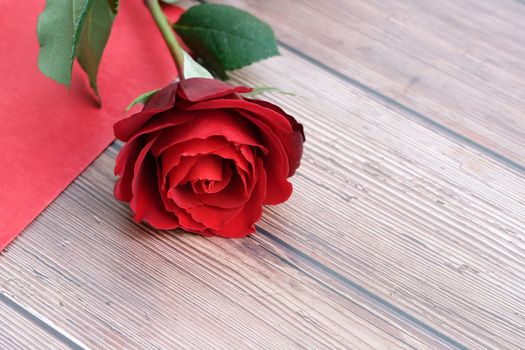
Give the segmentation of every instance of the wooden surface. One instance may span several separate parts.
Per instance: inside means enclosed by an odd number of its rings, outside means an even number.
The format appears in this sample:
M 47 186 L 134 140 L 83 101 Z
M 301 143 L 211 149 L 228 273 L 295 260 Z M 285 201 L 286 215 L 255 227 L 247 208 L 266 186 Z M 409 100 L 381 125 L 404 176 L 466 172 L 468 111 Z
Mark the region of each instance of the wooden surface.
M 3 332 L 0 332 L 0 345 L 6 349 L 26 349 L 30 348 L 35 349 L 40 348 L 43 343 L 47 348 L 60 349 L 67 349 L 75 347 L 76 343 L 70 339 L 68 335 L 61 333 L 49 320 L 43 319 L 33 311 L 29 310 L 18 304 L 15 300 L 4 294 L 0 294 L 0 328 Z
M 233 82 L 251 85 L 272 85 L 299 95 L 266 95 L 303 122 L 307 136 L 303 163 L 293 181 L 295 190 L 290 202 L 267 209 L 255 235 L 239 240 L 200 237 L 179 232 L 158 232 L 132 222 L 128 208 L 112 199 L 114 159 L 121 145 L 113 144 L 0 256 L 0 349 L 54 348 L 127 349 L 232 349 L 403 349 L 478 348 L 521 349 L 525 347 L 525 159 L 523 112 L 525 71 L 522 61 L 525 4 L 510 0 L 467 2 L 398 1 L 394 2 L 342 1 L 231 1 L 225 2 L 247 9 L 269 22 L 279 35 L 281 55 L 232 74 Z
M 357 86 L 382 99 L 405 110 L 405 114 L 432 129 L 436 129 L 496 157 L 501 161 L 525 171 L 525 64 L 525 3 L 520 0 L 442 0 L 438 1 L 404 0 L 334 0 L 326 1 L 310 0 L 292 1 L 270 0 L 219 0 L 214 2 L 230 4 L 246 9 L 271 24 L 282 44 L 308 60 L 313 61 L 349 84 Z

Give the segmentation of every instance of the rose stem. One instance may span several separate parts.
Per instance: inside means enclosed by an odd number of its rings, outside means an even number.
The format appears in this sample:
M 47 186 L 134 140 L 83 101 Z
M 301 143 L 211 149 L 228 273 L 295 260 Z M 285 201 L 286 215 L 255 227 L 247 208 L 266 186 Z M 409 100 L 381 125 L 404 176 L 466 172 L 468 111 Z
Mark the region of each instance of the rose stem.
M 157 26 L 163 37 L 174 60 L 179 75 L 179 79 L 182 80 L 184 79 L 184 69 L 183 71 L 184 61 L 183 50 L 179 44 L 171 27 L 159 4 L 158 0 L 144 0 Z

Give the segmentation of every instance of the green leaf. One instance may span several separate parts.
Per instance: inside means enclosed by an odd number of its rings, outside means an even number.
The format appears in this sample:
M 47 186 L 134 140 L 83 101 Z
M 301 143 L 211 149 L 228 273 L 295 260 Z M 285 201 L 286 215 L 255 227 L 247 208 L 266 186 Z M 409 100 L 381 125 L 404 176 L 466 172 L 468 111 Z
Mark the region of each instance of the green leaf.
M 130 105 L 126 108 L 125 112 L 127 112 L 136 105 L 139 104 L 144 104 L 155 94 L 161 90 L 162 89 L 156 89 L 142 94 L 133 100 Z
M 118 1 L 113 0 L 111 4 L 106 0 L 93 0 L 93 4 L 88 13 L 85 20 L 79 44 L 77 57 L 81 66 L 88 75 L 90 83 L 90 85 L 98 97 L 97 76 L 99 66 L 104 49 L 108 40 L 109 36 L 115 16 L 114 12 L 118 7 Z
M 256 87 L 250 92 L 242 94 L 249 97 L 253 97 L 264 93 L 270 92 L 273 92 L 287 95 L 296 96 L 294 93 L 288 92 L 275 87 L 265 86 L 259 86 L 261 87 Z
M 76 54 L 80 37 L 84 22 L 92 4 L 92 0 L 48 0 L 45 9 L 39 17 L 37 28 L 38 39 L 40 46 L 40 51 L 38 61 L 39 68 L 45 75 L 66 86 L 70 86 L 72 67 Z
M 38 63 L 40 70 L 47 76 L 62 84 L 69 86 L 71 81 L 71 75 L 74 59 L 78 58 L 79 63 L 89 76 L 90 84 L 98 97 L 96 78 L 101 57 L 109 36 L 115 15 L 118 9 L 119 0 L 47 0 L 45 9 L 39 17 L 37 31 L 40 48 Z
M 184 73 L 184 79 L 195 78 L 206 78 L 213 79 L 213 76 L 203 67 L 194 60 L 188 53 L 183 50 L 184 61 L 183 65 Z
M 174 25 L 175 30 L 189 47 L 218 75 L 224 77 L 226 70 L 234 70 L 258 61 L 278 54 L 274 33 L 268 25 L 246 12 L 227 5 L 209 4 L 204 4 L 189 8 Z
M 162 3 L 163 1 L 163 3 L 172 5 L 180 1 L 181 0 L 161 0 Z

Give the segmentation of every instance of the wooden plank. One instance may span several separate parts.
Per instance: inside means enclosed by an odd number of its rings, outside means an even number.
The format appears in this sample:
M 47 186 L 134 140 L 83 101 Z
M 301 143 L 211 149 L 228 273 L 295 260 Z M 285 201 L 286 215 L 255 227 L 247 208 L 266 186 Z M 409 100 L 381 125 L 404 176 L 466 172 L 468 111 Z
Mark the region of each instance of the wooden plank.
M 362 301 L 363 297 L 355 293 L 342 296 L 327 288 L 299 269 L 285 256 L 264 248 L 253 239 L 237 240 L 212 239 L 187 234 L 159 232 L 133 223 L 125 205 L 115 202 L 112 197 L 113 178 L 112 173 L 116 151 L 110 148 L 54 202 L 0 258 L 0 288 L 17 296 L 18 300 L 41 313 L 91 348 L 123 348 L 127 349 L 160 348 L 249 348 L 272 349 L 313 348 L 393 348 L 397 349 L 443 347 L 442 342 Z
M 522 115 L 525 110 L 525 66 L 523 62 L 525 55 L 525 7 L 522 2 L 513 0 L 421 1 L 417 0 L 387 1 L 308 0 L 302 1 L 212 0 L 219 3 L 230 4 L 246 9 L 271 24 L 281 41 L 345 76 L 349 82 L 374 90 L 391 103 L 404 105 L 416 119 L 435 128 L 446 128 L 459 139 L 466 138 L 480 149 L 497 152 L 494 157 L 525 171 L 525 120 Z
M 300 97 L 276 95 L 270 97 L 304 122 L 307 138 L 303 166 L 294 181 L 297 189 L 290 203 L 268 210 L 261 226 L 300 251 L 305 252 L 333 272 L 363 287 L 469 347 L 517 348 L 525 343 L 524 314 L 515 311 L 525 309 L 525 285 L 518 282 L 525 277 L 524 259 L 525 253 L 525 177 L 482 154 L 413 122 L 405 113 L 342 81 L 282 50 L 283 56 L 260 64 L 256 67 L 235 74 L 236 79 L 254 85 L 267 85 L 274 81 L 282 89 L 298 93 Z
M 111 200 L 113 152 L 103 156 L 23 234 L 0 260 L 1 287 L 92 346 L 104 341 L 113 346 L 140 347 L 169 343 L 184 346 L 202 346 L 205 340 L 221 345 L 260 343 L 268 347 L 389 347 L 464 347 L 518 348 L 524 343 L 523 320 L 525 286 L 518 282 L 524 278 L 525 181 L 522 175 L 465 146 L 425 128 L 391 106 L 308 63 L 284 49 L 282 55 L 235 74 L 235 80 L 255 85 L 276 85 L 300 96 L 269 95 L 305 124 L 307 139 L 303 165 L 294 180 L 295 192 L 289 203 L 267 209 L 259 234 L 245 240 L 202 239 L 198 237 L 155 232 L 130 223 L 129 210 Z M 314 281 L 303 279 L 308 274 Z
M 18 350 L 35 349 L 53 349 L 57 350 L 64 349 L 74 349 L 79 348 L 74 340 L 72 340 L 51 325 L 47 324 L 46 321 L 37 318 L 30 311 L 21 309 L 17 302 L 12 297 L 0 293 L 0 349 Z

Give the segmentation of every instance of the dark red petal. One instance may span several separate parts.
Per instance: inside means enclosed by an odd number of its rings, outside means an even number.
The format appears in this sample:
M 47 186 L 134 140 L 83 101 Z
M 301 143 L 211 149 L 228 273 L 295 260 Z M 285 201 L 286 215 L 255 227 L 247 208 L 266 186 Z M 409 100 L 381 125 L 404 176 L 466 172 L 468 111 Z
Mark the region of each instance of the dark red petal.
M 143 221 L 158 229 L 173 229 L 179 227 L 179 223 L 176 216 L 166 210 L 159 192 L 156 170 L 156 163 L 154 158 L 149 151 L 154 142 L 154 138 L 143 147 L 135 163 L 134 172 L 134 177 L 132 183 L 132 187 L 133 197 L 130 202 L 130 206 L 134 213 L 134 220 L 138 222 Z
M 178 219 L 180 227 L 187 231 L 202 234 L 206 231 L 206 227 L 202 223 L 195 221 L 187 211 L 177 206 L 172 200 L 167 197 L 166 193 L 161 192 L 161 197 L 163 201 L 164 205 L 168 211 L 174 214 Z
M 251 102 L 243 99 L 216 99 L 207 101 L 199 102 L 184 107 L 185 110 L 203 110 L 218 109 L 216 110 L 225 109 L 241 109 L 253 113 L 255 117 L 267 124 L 273 129 L 278 129 L 284 132 L 289 133 L 293 132 L 292 127 L 286 116 L 271 109 Z
M 212 137 L 207 139 L 194 139 L 179 143 L 164 149 L 161 149 L 162 153 L 158 153 L 157 155 L 162 161 L 162 167 L 166 174 L 173 167 L 179 163 L 181 157 L 187 157 L 210 153 L 222 147 L 227 142 L 220 137 Z
M 255 224 L 260 218 L 262 214 L 262 203 L 266 195 L 267 189 L 267 177 L 264 168 L 260 162 L 258 165 L 258 180 L 250 199 L 239 213 L 231 218 L 221 229 L 213 230 L 213 233 L 219 236 L 231 238 L 238 238 L 243 237 L 251 233 L 255 232 Z
M 229 184 L 232 177 L 233 172 L 232 172 L 230 164 L 228 162 L 224 162 L 222 168 L 221 181 L 213 181 L 206 185 L 205 182 L 201 181 L 192 182 L 192 187 L 195 193 L 201 194 L 208 193 L 216 193 L 224 189 Z
M 214 193 L 206 193 L 198 195 L 198 198 L 205 204 L 225 208 L 231 208 L 240 207 L 244 205 L 250 197 L 252 190 L 250 187 L 247 191 L 241 178 L 238 173 L 234 172 L 228 185 L 222 191 Z M 253 181 L 257 181 L 256 177 Z
M 216 229 L 220 229 L 230 220 L 241 211 L 243 207 L 233 208 L 224 208 L 205 205 L 188 209 L 188 211 L 195 220 L 201 223 L 208 228 L 213 230 Z
M 180 227 L 187 231 L 206 235 L 210 234 L 206 232 L 207 228 L 200 223 L 194 220 L 188 212 L 181 208 L 176 205 L 172 200 L 167 197 L 167 193 L 163 187 L 159 192 L 165 208 L 176 216 L 178 220 Z M 157 172 L 157 176 L 160 177 L 160 170 L 158 167 Z
M 240 150 L 244 148 L 249 149 L 245 152 L 252 154 L 249 161 L 253 164 L 253 155 L 248 146 L 241 145 L 238 150 L 231 142 L 220 136 L 216 136 L 205 139 L 194 139 L 179 143 L 165 149 L 159 156 L 162 161 L 162 167 L 165 173 L 166 173 L 179 162 L 180 158 L 184 156 L 194 156 L 208 154 L 214 154 L 226 159 L 230 159 L 234 161 L 236 166 L 247 172 L 249 171 L 250 164 L 248 164 L 246 156 L 242 154 Z
M 192 140 L 174 145 L 164 150 L 162 153 L 158 154 L 162 170 L 162 177 L 166 177 L 169 171 L 180 163 L 182 157 L 190 157 L 202 154 L 207 154 L 222 146 L 222 142 L 218 139 L 209 139 L 205 140 Z
M 123 141 L 127 141 L 156 114 L 166 111 L 174 106 L 177 87 L 177 83 L 174 83 L 167 86 L 151 97 L 144 107 L 143 111 L 121 120 L 114 124 L 114 133 L 117 138 Z
M 303 125 L 298 122 L 297 121 L 294 117 L 286 113 L 283 109 L 276 105 L 267 101 L 255 99 L 251 99 L 245 98 L 245 100 L 246 100 L 259 105 L 263 107 L 271 109 L 280 114 L 284 115 L 288 120 L 294 132 L 299 132 L 302 136 L 303 142 L 305 141 L 305 137 L 304 132 Z
M 233 108 L 243 115 L 250 115 L 254 118 L 259 120 L 267 125 L 279 139 L 286 152 L 288 161 L 288 172 L 287 177 L 292 176 L 297 168 L 299 167 L 303 151 L 304 133 L 302 125 L 278 107 L 268 102 L 262 102 L 256 103 L 251 100 L 239 100 L 224 99 L 220 100 L 216 100 L 200 102 L 186 108 L 186 110 L 205 110 L 211 108 Z
M 247 112 L 237 111 L 251 121 L 259 128 L 264 139 L 264 144 L 269 150 L 268 154 L 261 155 L 267 175 L 267 195 L 264 204 L 278 204 L 287 200 L 291 195 L 293 189 L 291 183 L 287 181 L 289 170 L 288 158 L 283 145 L 280 139 L 268 125 L 257 119 Z
M 116 182 L 114 190 L 114 195 L 117 200 L 128 202 L 132 199 L 132 190 L 131 186 L 134 175 L 134 167 L 140 152 L 142 142 L 139 140 L 135 140 L 126 144 L 125 144 L 119 153 L 116 159 L 116 163 L 114 173 L 120 177 Z
M 253 179 L 255 172 L 255 159 L 253 147 L 248 146 L 244 145 L 239 145 L 238 151 L 242 156 L 242 157 L 249 165 L 249 169 L 244 168 L 240 168 L 237 164 L 238 172 L 242 179 L 245 185 L 246 191 L 252 190 L 255 183 Z
M 209 180 L 220 181 L 222 178 L 222 160 L 220 157 L 213 155 L 202 155 L 198 160 L 192 167 L 186 175 L 182 182 L 192 181 L 197 180 Z
M 176 110 L 172 109 L 158 114 L 156 115 L 147 123 L 131 137 L 128 141 L 129 142 L 141 137 L 161 130 L 167 128 L 190 122 L 195 118 L 198 112 L 192 111 L 186 111 Z
M 196 194 L 192 192 L 191 188 L 187 185 L 179 185 L 181 186 L 171 187 L 167 193 L 167 197 L 172 200 L 179 207 L 183 209 L 187 209 L 205 204 L 201 201 L 200 201 Z
M 252 124 L 244 118 L 240 117 L 239 114 L 232 111 L 222 110 L 209 110 L 211 111 L 202 112 L 195 118 L 193 122 L 162 130 L 160 137 L 152 149 L 153 154 L 158 157 L 163 150 L 173 145 L 193 139 L 205 139 L 214 136 L 223 136 L 229 141 L 240 144 L 244 144 L 262 147 L 259 140 L 257 130 Z
M 236 93 L 245 93 L 250 92 L 254 89 L 242 86 L 232 86 L 218 80 L 202 78 L 193 78 L 184 80 L 179 83 L 178 93 L 183 99 L 194 102 L 212 99 Z
M 285 116 L 288 120 L 291 126 L 293 131 L 292 135 L 286 134 L 280 134 L 279 136 L 288 156 L 289 164 L 289 172 L 288 177 L 292 176 L 300 165 L 303 151 L 303 144 L 305 140 L 304 130 L 302 124 L 298 123 L 294 117 L 288 114 L 278 106 L 266 101 L 253 99 L 245 99 L 251 102 L 270 109 Z
M 164 168 L 162 172 L 163 176 L 161 180 L 161 185 L 164 187 L 166 183 L 166 178 L 168 181 L 168 186 L 173 187 L 179 185 L 186 176 L 190 170 L 195 164 L 198 160 L 198 157 L 182 157 L 179 162 L 164 175 Z
M 212 185 L 205 189 L 203 191 L 207 193 L 216 193 L 223 190 L 225 187 L 229 185 L 233 175 L 230 164 L 229 165 L 226 161 L 223 165 L 223 170 L 222 179 L 219 181 L 215 181 Z
M 284 148 L 287 155 L 288 165 L 288 172 L 287 177 L 292 176 L 299 166 L 303 151 L 304 133 L 302 125 L 298 123 L 295 119 L 287 114 L 280 108 L 270 103 L 256 100 L 223 99 L 200 102 L 184 108 L 187 110 L 206 110 L 212 108 L 232 109 L 236 110 L 243 115 L 250 115 L 254 118 L 259 120 L 267 125 L 279 139 Z
M 250 172 L 250 168 L 254 165 L 249 163 L 250 161 L 245 157 L 243 155 L 240 150 L 243 146 L 249 149 L 252 147 L 243 145 L 235 146 L 231 143 L 225 143 L 224 146 L 214 151 L 213 153 L 225 159 L 229 159 L 233 161 L 238 168 L 246 172 Z M 253 163 L 253 157 L 251 161 Z
M 219 156 L 220 158 L 233 161 L 237 171 L 241 177 L 245 185 L 246 192 L 253 187 L 250 179 L 253 173 L 253 166 L 254 160 L 253 153 L 250 147 L 242 145 L 238 148 L 226 140 L 222 137 L 212 137 L 207 139 L 194 139 L 181 143 L 172 146 L 163 151 L 160 156 L 163 184 L 165 183 L 164 179 L 168 176 L 168 171 L 173 173 L 169 175 L 177 182 L 171 182 L 171 186 L 177 185 L 183 178 L 188 171 L 187 167 L 179 168 L 179 164 L 183 158 L 195 157 L 206 154 Z M 216 184 L 212 192 L 216 192 L 225 187 L 226 183 Z M 228 167 L 228 171 L 232 170 Z
M 280 140 L 284 147 L 287 154 L 289 166 L 289 170 L 288 177 L 293 176 L 300 165 L 301 159 L 302 159 L 304 138 L 298 130 L 291 135 L 280 135 Z
M 175 207 L 174 212 L 177 216 L 179 220 L 181 228 L 187 231 L 195 233 L 208 235 L 206 232 L 208 228 L 204 225 L 196 220 L 185 210 L 181 208 Z
M 210 205 L 225 208 L 234 208 L 243 206 L 248 200 L 251 194 L 250 192 L 246 192 L 244 185 L 239 175 L 234 173 L 227 187 L 221 191 L 216 193 L 206 193 L 200 194 L 194 193 L 191 187 L 191 184 L 183 185 L 175 187 L 171 187 L 168 192 L 168 197 L 172 199 L 180 207 L 186 209 L 204 205 Z

